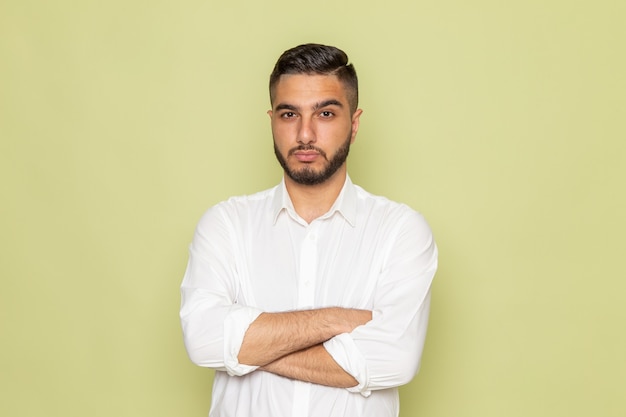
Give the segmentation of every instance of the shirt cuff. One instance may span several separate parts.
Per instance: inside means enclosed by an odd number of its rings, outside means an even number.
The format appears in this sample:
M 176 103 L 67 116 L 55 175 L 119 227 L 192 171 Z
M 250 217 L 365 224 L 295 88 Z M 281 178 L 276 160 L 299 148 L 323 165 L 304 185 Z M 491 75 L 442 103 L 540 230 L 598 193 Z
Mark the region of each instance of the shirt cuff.
M 358 385 L 353 387 L 347 388 L 348 391 L 360 394 L 365 397 L 369 397 L 372 391 L 367 388 L 369 379 L 367 366 L 364 358 L 351 337 L 348 333 L 344 333 L 331 338 L 323 344 L 325 348 L 331 356 L 343 369 L 357 380 Z
M 233 308 L 227 315 L 224 320 L 224 365 L 227 373 L 232 376 L 242 376 L 256 370 L 259 366 L 252 366 L 239 363 L 238 356 L 243 340 L 245 334 L 250 325 L 262 312 L 261 310 L 249 307 L 233 306 Z

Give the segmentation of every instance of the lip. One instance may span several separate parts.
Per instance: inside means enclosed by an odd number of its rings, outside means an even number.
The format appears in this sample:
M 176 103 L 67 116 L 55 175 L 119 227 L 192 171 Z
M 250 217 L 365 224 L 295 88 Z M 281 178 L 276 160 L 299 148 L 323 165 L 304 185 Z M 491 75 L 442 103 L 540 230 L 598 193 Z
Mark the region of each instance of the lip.
M 298 151 L 294 153 L 294 155 L 299 162 L 311 162 L 318 158 L 320 154 L 318 152 L 314 151 Z

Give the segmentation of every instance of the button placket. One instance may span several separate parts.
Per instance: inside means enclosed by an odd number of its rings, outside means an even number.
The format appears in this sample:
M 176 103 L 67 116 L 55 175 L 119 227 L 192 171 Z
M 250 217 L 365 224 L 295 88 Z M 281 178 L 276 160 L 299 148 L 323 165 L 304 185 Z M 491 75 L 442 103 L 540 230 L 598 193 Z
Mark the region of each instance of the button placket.
M 317 272 L 318 259 L 317 240 L 317 228 L 314 222 L 308 228 L 309 230 L 302 243 L 300 255 L 300 268 L 298 280 L 298 286 L 299 290 L 298 299 L 298 308 L 313 308 L 314 304 L 315 284 Z
M 317 272 L 318 256 L 317 223 L 314 222 L 307 227 L 307 232 L 303 239 L 300 251 L 300 268 L 298 274 L 298 308 L 303 309 L 307 309 L 314 308 L 315 297 L 315 285 Z M 310 394 L 311 387 L 309 383 L 298 381 L 294 381 L 294 395 L 292 415 L 295 417 L 308 417 Z

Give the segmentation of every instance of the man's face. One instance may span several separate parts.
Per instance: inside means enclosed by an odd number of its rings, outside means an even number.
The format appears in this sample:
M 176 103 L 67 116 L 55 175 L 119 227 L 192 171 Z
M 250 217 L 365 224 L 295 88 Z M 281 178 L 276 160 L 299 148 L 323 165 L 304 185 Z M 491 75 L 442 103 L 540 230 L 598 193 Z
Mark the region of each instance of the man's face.
M 359 125 L 360 109 L 352 115 L 344 86 L 335 75 L 315 75 L 295 74 L 293 75 L 282 75 L 275 86 L 272 110 L 267 112 L 270 116 L 276 157 L 290 179 L 302 185 L 314 185 L 323 183 L 339 171 L 345 173 L 346 169 L 345 163 L 350 146 L 354 142 Z

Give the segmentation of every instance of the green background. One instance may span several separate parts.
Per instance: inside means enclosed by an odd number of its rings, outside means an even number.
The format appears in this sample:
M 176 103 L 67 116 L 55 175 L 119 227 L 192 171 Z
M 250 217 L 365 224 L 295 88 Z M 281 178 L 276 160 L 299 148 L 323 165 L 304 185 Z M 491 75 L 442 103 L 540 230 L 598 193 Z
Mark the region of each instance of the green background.
M 435 283 L 429 332 L 420 375 L 401 391 L 402 417 L 623 416 L 626 411 L 625 199 L 626 159 L 626 3 L 622 1 L 341 1 L 294 2 L 264 1 L 64 1 L 0 0 L 0 416 L 207 416 L 212 371 L 192 366 L 184 352 L 178 318 L 180 284 L 195 223 L 208 207 L 232 195 L 251 193 L 278 183 L 281 173 L 272 153 L 266 80 L 279 53 L 292 46 L 309 41 L 334 44 L 348 51 L 361 80 L 361 127 L 349 164 L 352 180 L 370 191 L 410 204 L 428 218 L 440 247 L 440 269 Z

